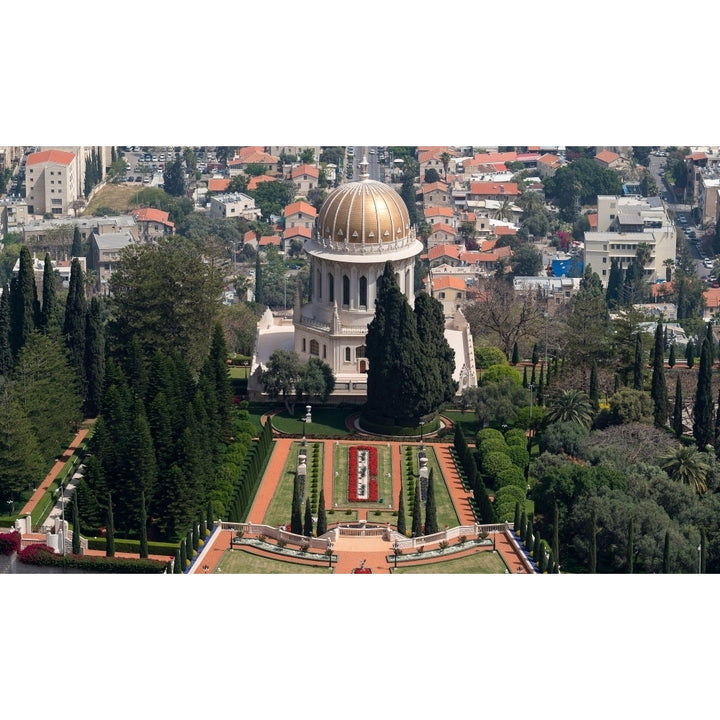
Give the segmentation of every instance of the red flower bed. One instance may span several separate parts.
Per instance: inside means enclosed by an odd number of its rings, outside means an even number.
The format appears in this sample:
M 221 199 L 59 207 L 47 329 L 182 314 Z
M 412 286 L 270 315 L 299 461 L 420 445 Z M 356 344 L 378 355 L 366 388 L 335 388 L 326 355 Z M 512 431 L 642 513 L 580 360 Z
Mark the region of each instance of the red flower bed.
M 377 459 L 377 449 L 372 446 L 351 446 L 349 449 L 349 468 L 348 497 L 350 502 L 378 502 Z M 368 451 L 368 479 L 367 496 L 363 493 L 359 494 L 358 481 L 358 451 Z

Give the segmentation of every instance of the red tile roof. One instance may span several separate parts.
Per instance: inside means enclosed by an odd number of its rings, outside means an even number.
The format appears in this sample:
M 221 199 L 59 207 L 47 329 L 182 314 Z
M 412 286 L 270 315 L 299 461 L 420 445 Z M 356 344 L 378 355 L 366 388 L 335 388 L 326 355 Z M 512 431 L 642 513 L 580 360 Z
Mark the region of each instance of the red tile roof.
M 458 259 L 460 254 L 461 249 L 459 245 L 449 244 L 440 244 L 429 249 L 427 255 L 429 260 L 434 260 L 446 256 Z
M 68 165 L 75 160 L 75 154 L 64 151 L 50 149 L 45 151 L 34 153 L 28 156 L 26 164 L 31 165 L 49 162 L 65 165 Z
M 462 290 L 466 290 L 467 286 L 465 279 L 457 276 L 449 275 L 444 275 L 434 274 L 432 277 L 432 287 L 434 291 L 440 290 L 448 288 L 453 288 Z
M 156 208 L 144 208 L 133 211 L 131 214 L 135 217 L 138 222 L 157 222 L 174 228 L 174 223 L 169 220 L 169 213 Z
M 313 205 L 304 201 L 297 201 L 286 206 L 283 211 L 283 215 L 286 217 L 298 213 L 302 213 L 310 216 L 314 218 L 317 214 L 317 211 Z
M 260 175 L 254 177 L 249 180 L 247 188 L 250 191 L 256 189 L 259 184 L 263 182 L 272 181 L 276 181 L 278 178 L 267 175 Z
M 286 239 L 294 238 L 295 237 L 300 236 L 306 239 L 310 239 L 312 236 L 312 229 L 298 226 L 296 227 L 289 228 L 284 231 L 283 236 Z
M 456 236 L 456 230 L 451 226 L 444 223 L 434 223 L 431 227 L 432 233 L 439 232 L 446 232 Z
M 295 179 L 303 175 L 308 175 L 316 179 L 319 178 L 319 170 L 318 168 L 308 164 L 304 164 L 296 167 L 291 170 L 291 178 Z
M 480 182 L 471 182 L 470 187 L 470 194 L 484 196 L 496 195 L 518 196 L 521 194 L 516 183 L 512 182 L 478 181 Z
M 259 242 L 259 246 L 265 246 L 273 244 L 279 246 L 281 243 L 281 237 L 277 235 L 272 235 L 268 236 L 261 236 Z
M 620 155 L 608 150 L 604 150 L 597 154 L 594 158 L 606 164 L 610 164 L 616 160 L 620 159 Z
M 440 206 L 436 206 L 434 207 L 426 208 L 424 211 L 425 218 L 437 216 L 454 217 L 455 214 L 452 208 Z
M 211 178 L 208 182 L 208 191 L 213 192 L 223 192 L 229 187 L 231 180 L 228 178 Z

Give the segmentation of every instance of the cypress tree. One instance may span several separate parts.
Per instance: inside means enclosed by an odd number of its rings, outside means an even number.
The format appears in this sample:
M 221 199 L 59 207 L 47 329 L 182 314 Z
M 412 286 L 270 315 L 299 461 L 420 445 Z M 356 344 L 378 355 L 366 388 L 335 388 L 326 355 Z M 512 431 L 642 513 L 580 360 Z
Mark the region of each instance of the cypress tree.
M 327 532 L 327 517 L 324 494 L 324 488 L 321 487 L 319 495 L 318 506 L 318 516 L 316 530 L 317 537 L 320 537 Z
M 703 450 L 712 443 L 714 431 L 713 422 L 714 399 L 711 386 L 712 374 L 712 360 L 710 344 L 706 336 L 702 343 L 694 408 L 693 434 L 699 450 Z
M 74 229 L 73 236 L 71 251 L 71 258 L 79 258 L 85 255 L 83 247 L 82 237 L 78 226 L 76 225 Z
M 298 475 L 296 474 L 294 482 L 294 489 L 292 502 L 290 530 L 293 534 L 299 535 L 303 535 L 302 514 L 302 496 L 301 481 Z
M 532 554 L 533 559 L 539 566 L 542 545 L 539 531 L 536 531 L 534 535 Z
M 114 528 L 114 520 L 113 515 L 112 496 L 110 492 L 107 495 L 106 520 L 106 528 L 107 532 L 106 537 L 106 557 L 115 557 Z
M 303 532 L 302 534 L 308 537 L 313 537 L 313 522 L 310 502 L 310 498 L 307 496 L 305 506 Z
M 597 367 L 597 363 L 593 360 L 591 367 L 589 386 L 589 397 L 593 410 L 595 413 L 599 412 L 600 407 L 599 400 L 600 393 L 599 392 L 599 384 Z
M 398 499 L 398 509 L 397 532 L 403 535 L 406 535 L 407 531 L 406 525 L 405 508 L 403 485 L 401 480 Z
M 422 502 L 419 480 L 415 484 L 415 488 L 413 508 L 412 525 L 412 537 L 418 537 L 423 534 L 422 523 Z
M 55 277 L 50 256 L 47 252 L 44 259 L 43 280 L 42 303 L 40 318 L 39 328 L 42 332 L 47 333 L 51 326 L 56 322 L 57 302 L 55 283 Z
M 666 530 L 664 542 L 663 559 L 663 574 L 670 574 L 670 538 L 669 530 Z
M 85 356 L 86 318 L 87 306 L 85 295 L 82 269 L 77 258 L 72 260 L 68 294 L 67 298 L 63 328 L 63 335 L 70 354 L 71 364 L 76 370 L 84 388 L 86 378 L 85 367 Z
M 523 388 L 527 389 L 528 387 L 527 367 L 526 364 L 523 368 L 523 375 L 522 384 Z
M 72 496 L 72 523 L 73 527 L 72 548 L 72 553 L 78 556 L 81 552 L 81 545 L 80 540 L 81 536 L 78 504 L 77 489 L 76 489 Z
M 515 533 L 518 538 L 522 540 L 526 531 L 527 521 L 526 511 L 523 509 L 521 513 L 520 526 L 515 529 Z
M 11 280 L 9 297 L 10 305 L 10 330 L 9 335 L 12 354 L 15 358 L 37 326 L 39 318 L 39 305 L 34 274 L 33 262 L 29 249 L 23 245 L 20 251 L 18 275 Z
M 206 516 L 206 522 L 207 526 L 211 531 L 214 526 L 214 516 L 213 503 L 212 498 L 209 498 L 207 503 Z
M 188 560 L 187 553 L 186 540 L 183 538 L 180 542 L 179 550 L 180 552 L 180 572 L 184 574 L 187 564 Z
M 536 366 L 534 363 L 532 366 L 530 382 L 531 385 L 535 386 L 537 385 L 536 380 Z
M 544 387 L 545 383 L 544 378 L 544 364 L 542 361 L 540 364 L 540 372 L 538 385 L 537 390 L 537 402 L 538 406 L 544 405 Z
M 149 554 L 148 549 L 147 522 L 146 497 L 143 490 L 141 497 L 140 531 L 140 539 L 139 554 L 140 558 L 147 558 Z
M 715 352 L 715 346 L 714 335 L 712 327 L 712 322 L 708 322 L 706 328 L 706 335 L 709 345 L 709 349 L 710 353 L 711 363 L 714 364 Z
M 540 544 L 539 554 L 539 558 L 535 558 L 538 564 L 539 571 L 542 575 L 548 571 L 548 554 L 545 549 L 545 544 Z
M 634 523 L 631 517 L 628 524 L 627 545 L 627 573 L 632 574 L 634 570 Z
M 679 439 L 683 433 L 683 416 L 682 418 L 683 409 L 682 388 L 680 375 L 677 375 L 676 382 L 675 397 L 673 415 L 673 429 L 675 436 Z
M 180 546 L 176 550 L 175 555 L 174 570 L 174 574 L 182 574 L 182 566 Z
M 594 509 L 591 514 L 590 529 L 590 539 L 589 562 L 589 572 L 593 574 L 597 572 L 597 544 L 596 513 Z
M 532 348 L 531 363 L 534 370 L 534 366 L 538 363 L 539 358 L 538 356 L 538 352 L 537 343 L 535 343 Z
M 685 356 L 688 368 L 690 369 L 694 366 L 695 360 L 695 349 L 693 343 L 690 338 L 686 346 Z
M 643 390 L 643 367 L 644 363 L 642 355 L 642 340 L 640 332 L 636 333 L 635 351 L 635 355 L 633 367 L 633 389 L 641 391 Z
M 669 350 L 668 359 L 668 364 L 670 368 L 673 368 L 676 363 L 676 347 L 674 341 L 670 346 Z
M 438 532 L 437 513 L 434 489 L 433 470 L 430 469 L 428 480 L 426 505 L 425 510 L 425 534 L 428 535 L 434 534 Z
M 10 340 L 10 289 L 7 283 L 3 287 L 0 296 L 0 375 L 4 375 L 8 374 L 12 366 L 12 354 Z
M 514 525 L 513 526 L 515 530 L 520 527 L 521 513 L 521 505 L 518 500 L 515 505 Z
M 656 328 L 655 335 L 653 369 L 651 385 L 651 395 L 654 405 L 654 422 L 657 427 L 664 427 L 667 423 L 667 411 L 668 399 L 664 366 L 662 324 L 658 323 Z
M 191 529 L 192 547 L 195 555 L 199 549 L 199 530 L 197 521 L 193 521 Z
M 511 364 L 514 366 L 519 362 L 519 354 L 518 345 L 516 341 L 513 345 L 512 354 Z
M 86 317 L 85 334 L 85 367 L 87 383 L 85 402 L 85 412 L 87 417 L 95 417 L 99 414 L 105 371 L 105 334 L 103 324 L 100 315 L 100 302 L 97 297 L 92 297 Z
M 614 309 L 618 307 L 620 303 L 620 297 L 623 281 L 622 272 L 616 258 L 611 258 L 611 265 L 608 278 L 607 288 L 605 294 L 606 304 L 609 309 Z

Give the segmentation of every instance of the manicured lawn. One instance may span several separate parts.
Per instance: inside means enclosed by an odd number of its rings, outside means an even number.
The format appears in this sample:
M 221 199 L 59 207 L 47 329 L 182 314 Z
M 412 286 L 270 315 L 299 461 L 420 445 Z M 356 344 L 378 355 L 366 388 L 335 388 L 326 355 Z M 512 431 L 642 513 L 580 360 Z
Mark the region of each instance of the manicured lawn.
M 273 427 L 282 432 L 293 435 L 303 435 L 304 430 L 306 437 L 338 438 L 347 437 L 350 433 L 346 426 L 347 419 L 354 411 L 333 408 L 313 407 L 311 413 L 312 419 L 310 423 L 306 424 L 300 419 L 305 417 L 305 405 L 299 403 L 295 404 L 295 415 L 291 417 L 283 406 L 273 406 L 279 411 L 272 417 Z
M 290 525 L 294 484 L 297 465 L 298 453 L 302 445 L 301 441 L 292 444 L 283 472 L 264 519 L 264 524 L 276 527 L 280 525 Z M 306 495 L 311 491 L 312 473 L 312 467 L 314 459 L 314 443 L 307 442 L 307 480 Z M 322 483 L 322 444 L 320 448 L 319 465 L 320 463 L 318 494 Z M 303 498 L 303 520 L 305 502 Z
M 505 573 L 507 568 L 498 552 L 483 551 L 474 554 L 454 559 L 447 559 L 432 563 L 420 565 L 403 567 L 401 562 L 393 573 L 404 574 L 492 574 Z
M 441 413 L 456 425 L 461 427 L 468 443 L 474 443 L 475 437 L 479 429 L 479 424 L 477 420 L 477 415 L 472 411 L 463 412 L 454 410 Z
M 327 565 L 313 566 L 262 557 L 242 550 L 226 550 L 214 573 L 227 574 L 331 574 L 332 572 Z
M 428 460 L 428 468 L 432 470 L 436 505 L 436 514 L 438 526 L 441 530 L 444 526 L 455 527 L 460 523 L 434 450 L 433 445 L 426 445 L 425 449 Z M 417 445 L 401 446 L 402 460 L 403 486 L 406 515 L 406 524 L 408 528 L 412 525 L 412 514 L 413 508 L 409 498 L 409 484 L 417 482 L 418 474 Z M 413 475 L 408 475 L 406 460 L 408 447 L 411 451 L 413 462 Z

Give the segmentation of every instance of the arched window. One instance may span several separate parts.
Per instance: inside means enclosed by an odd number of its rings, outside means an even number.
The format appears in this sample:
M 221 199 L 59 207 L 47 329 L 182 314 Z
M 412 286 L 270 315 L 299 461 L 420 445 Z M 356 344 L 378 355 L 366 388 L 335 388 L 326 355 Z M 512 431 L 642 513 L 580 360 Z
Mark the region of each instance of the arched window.
M 329 272 L 327 276 L 328 280 L 328 302 L 333 303 L 335 299 L 334 296 L 334 276 Z
M 349 306 L 350 302 L 350 281 L 348 276 L 344 275 L 342 280 L 343 284 L 342 295 L 342 302 L 343 306 Z
M 356 358 L 362 358 L 366 356 L 366 345 L 356 346 Z
M 359 280 L 359 307 L 367 307 L 367 279 L 365 276 L 361 276 Z
M 318 299 L 322 299 L 322 272 L 319 268 L 316 273 L 317 281 L 317 295 Z
M 302 352 L 305 353 L 306 351 L 306 338 L 302 338 Z
M 310 341 L 309 350 L 310 354 L 315 356 L 319 356 L 319 344 L 317 340 L 313 339 Z
M 345 351 L 345 359 L 346 363 L 351 361 L 351 348 L 346 346 Z
M 323 344 L 323 359 L 326 359 L 326 346 L 327 345 Z

